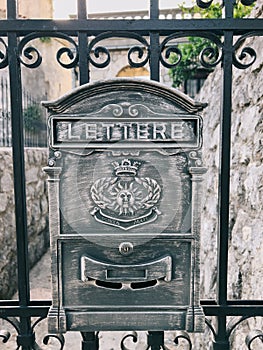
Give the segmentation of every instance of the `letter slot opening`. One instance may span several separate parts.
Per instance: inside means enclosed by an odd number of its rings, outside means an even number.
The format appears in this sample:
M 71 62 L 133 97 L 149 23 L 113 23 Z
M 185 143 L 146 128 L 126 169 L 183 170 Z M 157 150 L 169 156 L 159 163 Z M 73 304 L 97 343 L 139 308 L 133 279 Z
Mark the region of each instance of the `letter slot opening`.
M 169 255 L 156 260 L 146 263 L 142 264 L 126 265 L 109 264 L 104 262 L 99 261 L 87 256 L 82 256 L 80 261 L 81 275 L 81 280 L 84 282 L 91 280 L 89 279 L 113 282 L 121 282 L 125 283 L 136 282 L 144 282 L 146 281 L 163 279 L 167 282 L 171 281 L 172 275 L 172 259 Z
M 107 272 L 107 279 L 112 279 L 117 280 L 115 279 L 125 280 L 144 279 L 146 279 L 147 273 L 148 272 L 144 269 L 140 270 L 128 269 L 129 268 L 125 269 L 108 269 Z

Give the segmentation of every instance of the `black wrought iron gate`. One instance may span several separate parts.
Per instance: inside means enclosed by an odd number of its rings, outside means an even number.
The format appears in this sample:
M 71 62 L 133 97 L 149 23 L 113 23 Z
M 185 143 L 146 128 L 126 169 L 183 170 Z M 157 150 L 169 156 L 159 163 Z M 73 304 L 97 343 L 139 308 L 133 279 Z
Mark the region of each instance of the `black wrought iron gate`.
M 99 69 L 107 66 L 110 62 L 110 55 L 107 48 L 100 46 L 96 48 L 96 44 L 106 38 L 118 37 L 135 39 L 140 44 L 130 49 L 128 56 L 129 64 L 133 67 L 142 67 L 149 62 L 151 79 L 158 81 L 160 74 L 160 63 L 168 68 L 172 66 L 168 59 L 172 52 L 177 56 L 179 64 L 181 54 L 177 47 L 169 44 L 175 39 L 182 37 L 197 36 L 209 39 L 214 44 L 203 52 L 200 62 L 208 66 L 222 65 L 222 77 L 220 163 L 221 162 L 219 194 L 217 296 L 216 300 L 203 300 L 202 305 L 207 317 L 215 316 L 216 326 L 207 321 L 207 325 L 213 336 L 213 349 L 230 350 L 229 338 L 237 325 L 250 317 L 263 316 L 263 301 L 228 300 L 227 295 L 229 209 L 229 188 L 231 144 L 232 75 L 233 65 L 242 70 L 252 65 L 257 55 L 252 48 L 244 48 L 239 57 L 235 52 L 248 37 L 263 35 L 263 19 L 233 19 L 235 0 L 221 0 L 224 11 L 224 17 L 219 19 L 168 19 L 159 19 L 159 0 L 149 0 L 149 19 L 129 19 L 101 20 L 87 19 L 86 0 L 78 0 L 77 18 L 69 20 L 34 20 L 18 19 L 16 0 L 7 0 L 7 19 L 0 21 L 1 44 L 3 48 L 0 53 L 0 68 L 9 67 L 10 89 L 11 100 L 14 178 L 17 238 L 18 282 L 19 301 L 0 301 L 0 317 L 11 323 L 17 331 L 17 346 L 24 350 L 37 349 L 34 332 L 35 325 L 47 316 L 50 301 L 32 301 L 30 297 L 28 251 L 27 223 L 23 128 L 21 65 L 26 65 L 30 70 L 41 64 L 41 56 L 35 48 L 26 46 L 33 39 L 43 37 L 54 37 L 66 40 L 71 46 L 58 51 L 57 60 L 65 68 L 73 68 L 78 66 L 80 85 L 90 81 L 90 65 Z M 147 349 L 165 349 L 163 332 L 149 332 Z M 82 349 L 99 349 L 98 334 L 84 332 Z M 246 339 L 246 346 L 251 350 L 255 339 L 263 341 L 263 333 L 258 330 L 249 334 Z M 187 333 L 182 333 L 174 340 L 177 345 L 180 338 L 184 338 L 188 343 L 185 348 L 192 348 L 191 341 Z M 208 8 L 214 1 L 197 0 L 197 4 L 202 8 Z M 1 349 L 8 340 L 8 333 L 1 332 L 0 337 L 3 341 Z M 230 326 L 227 322 L 227 316 L 236 316 L 235 322 Z M 61 55 L 67 53 L 70 61 L 63 64 Z M 244 6 L 252 4 L 254 0 L 240 0 Z M 63 346 L 63 336 L 53 335 L 59 339 L 61 350 Z M 104 61 L 96 61 L 92 53 L 98 58 L 104 53 Z M 129 337 L 136 343 L 136 334 L 129 334 L 124 338 Z M 139 57 L 139 61 L 133 59 L 134 52 Z M 33 325 L 31 321 L 34 316 L 38 319 Z M 44 338 L 47 345 L 50 336 Z M 25 64 L 24 56 L 30 61 Z M 249 62 L 242 61 L 249 56 Z M 124 339 L 121 346 L 125 350 Z

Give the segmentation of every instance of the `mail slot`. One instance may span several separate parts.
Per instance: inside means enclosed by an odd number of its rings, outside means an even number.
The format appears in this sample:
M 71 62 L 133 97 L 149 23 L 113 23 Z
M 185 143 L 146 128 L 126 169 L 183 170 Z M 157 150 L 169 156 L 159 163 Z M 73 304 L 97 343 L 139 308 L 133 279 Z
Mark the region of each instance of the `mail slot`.
M 129 281 L 144 281 L 152 279 L 159 279 L 164 278 L 166 281 L 171 280 L 171 257 L 169 256 L 148 263 L 140 264 L 122 265 L 106 264 L 88 257 L 81 257 L 81 269 L 82 281 L 88 280 L 89 278 L 96 279 L 96 278 L 104 280 Z
M 201 184 L 206 169 L 202 165 L 201 151 L 202 145 L 202 120 L 200 113 L 204 106 L 178 91 L 154 82 L 125 79 L 116 79 L 100 83 L 83 85 L 56 101 L 43 102 L 48 111 L 49 165 L 44 169 L 48 176 L 49 204 L 49 220 L 52 260 L 52 305 L 48 314 L 49 331 L 55 334 L 68 331 L 129 330 L 186 330 L 192 332 L 202 332 L 204 327 L 204 316 L 199 297 L 200 204 L 202 195 Z

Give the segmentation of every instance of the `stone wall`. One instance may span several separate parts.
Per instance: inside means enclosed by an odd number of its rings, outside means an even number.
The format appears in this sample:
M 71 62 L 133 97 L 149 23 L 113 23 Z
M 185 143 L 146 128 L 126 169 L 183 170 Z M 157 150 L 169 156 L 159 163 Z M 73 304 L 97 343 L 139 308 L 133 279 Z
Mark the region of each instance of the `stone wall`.
M 36 263 L 47 249 L 49 241 L 48 224 L 48 211 L 47 192 L 45 178 L 42 168 L 47 162 L 47 153 L 46 149 L 37 149 L 27 148 L 25 152 L 26 182 L 26 190 L 28 225 L 29 249 L 29 254 L 30 268 Z M 0 148 L 0 244 L 1 248 L 0 261 L 0 279 L 1 283 L 0 294 L 0 299 L 6 299 L 11 297 L 16 289 L 17 272 L 16 245 L 15 212 L 14 200 L 13 181 L 12 150 L 9 148 Z
M 245 70 L 233 69 L 233 96 L 231 173 L 230 204 L 228 294 L 228 299 L 262 299 L 263 253 L 263 229 L 262 220 L 263 198 L 263 146 L 262 142 L 263 132 L 263 91 L 261 87 L 263 75 L 263 66 L 261 53 L 262 45 L 262 38 L 246 39 L 245 46 L 253 47 L 257 54 L 257 60 L 251 67 Z M 222 74 L 220 66 L 208 77 L 198 99 L 209 104 L 204 113 L 204 162 L 208 170 L 204 184 L 205 189 L 201 243 L 202 248 L 201 267 L 202 298 L 206 299 L 215 297 L 217 271 L 216 267 L 217 257 L 217 230 L 218 226 L 217 215 L 217 201 L 219 154 L 219 138 L 220 94 Z M 240 330 L 240 334 L 236 339 L 233 349 L 243 349 L 245 333 Z M 259 319 L 243 324 L 247 331 L 252 327 L 262 329 Z M 262 3 L 257 10 L 257 16 L 262 15 Z

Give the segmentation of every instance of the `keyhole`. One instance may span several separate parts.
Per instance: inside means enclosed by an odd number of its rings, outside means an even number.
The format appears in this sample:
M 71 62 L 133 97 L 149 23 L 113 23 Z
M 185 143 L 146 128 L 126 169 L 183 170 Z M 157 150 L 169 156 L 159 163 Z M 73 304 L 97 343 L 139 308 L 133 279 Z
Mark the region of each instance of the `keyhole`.
M 130 255 L 133 251 L 133 247 L 132 243 L 128 242 L 124 242 L 120 244 L 119 248 L 119 252 L 123 255 Z

